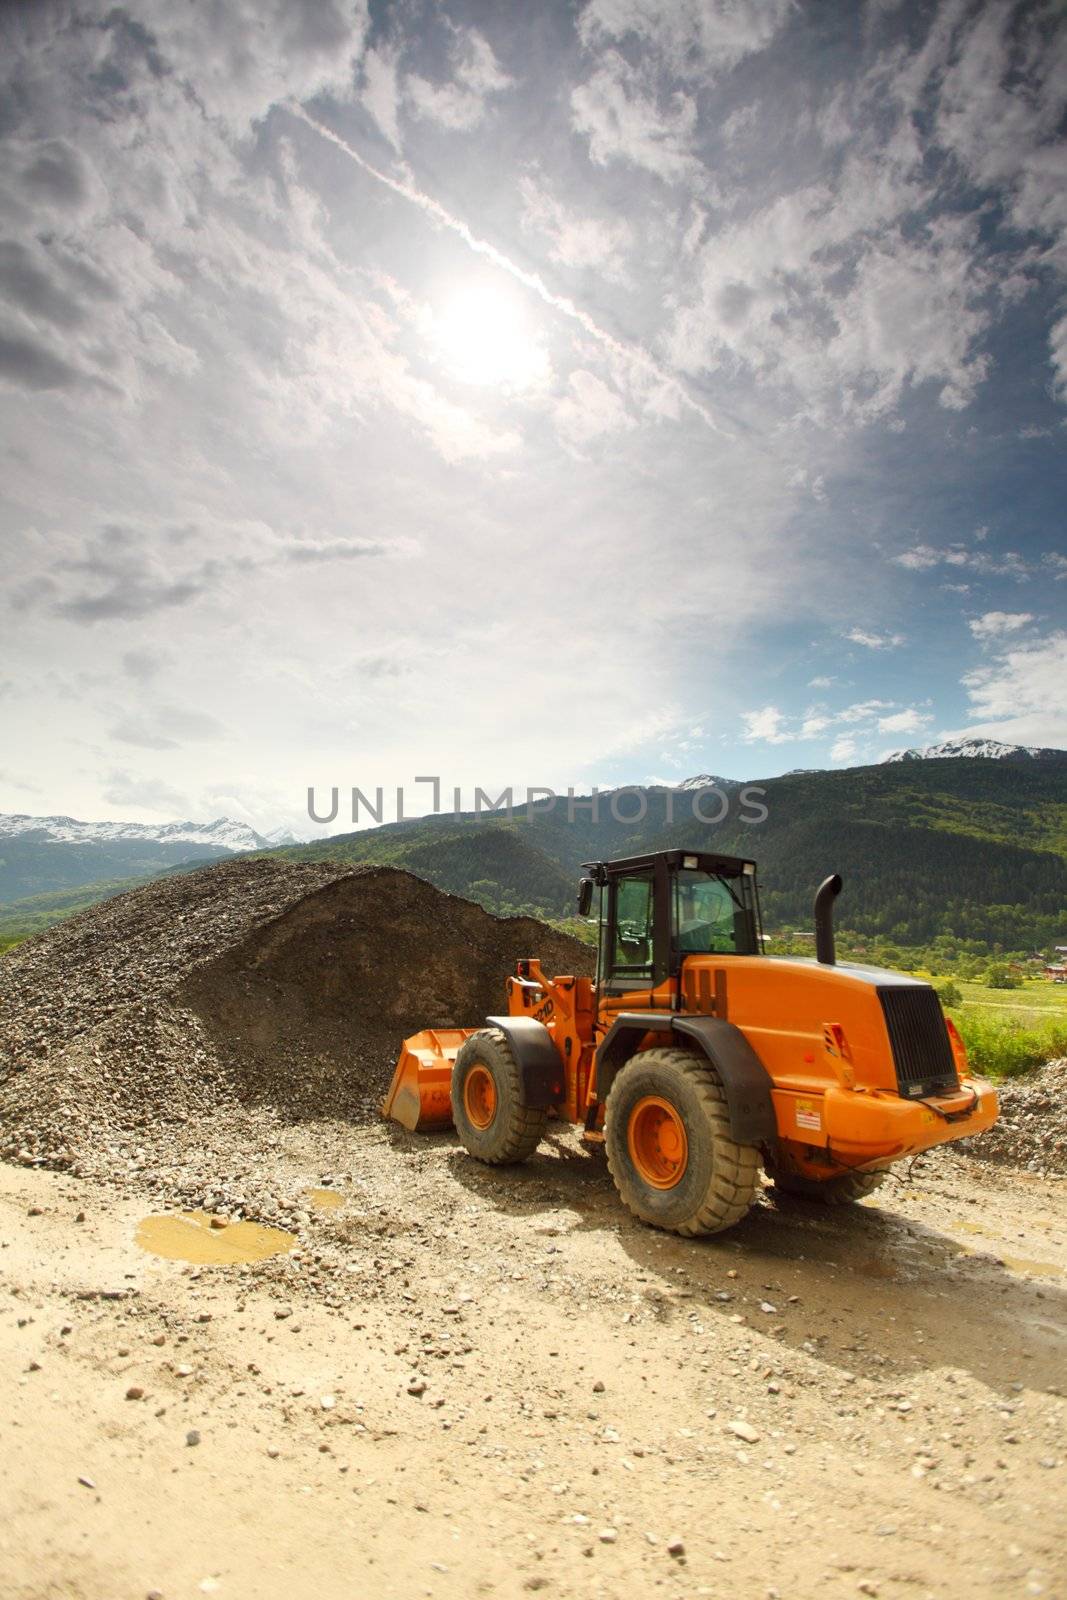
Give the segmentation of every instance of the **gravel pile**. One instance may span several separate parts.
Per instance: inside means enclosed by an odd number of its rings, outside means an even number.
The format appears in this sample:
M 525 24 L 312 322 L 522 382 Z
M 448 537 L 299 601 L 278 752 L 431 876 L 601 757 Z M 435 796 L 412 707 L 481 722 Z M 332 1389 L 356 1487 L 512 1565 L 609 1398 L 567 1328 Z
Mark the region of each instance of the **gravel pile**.
M 375 1118 L 402 1036 L 424 1026 L 475 1025 L 490 1011 L 505 1009 L 504 981 L 519 956 L 540 954 L 549 970 L 588 972 L 592 951 L 530 918 L 495 919 L 479 907 L 393 869 L 252 860 L 230 862 L 157 881 L 92 908 L 0 957 L 0 1156 L 115 1181 L 135 1179 L 164 1196 L 268 1218 L 289 1214 L 282 1154 L 293 1126 L 324 1118 L 359 1124 Z
M 1027 1078 L 1004 1082 L 998 1086 L 1000 1118 L 992 1128 L 974 1140 L 961 1141 L 959 1152 L 978 1159 L 1021 1168 L 1044 1175 L 1061 1175 L 1067 1172 L 1067 1058 L 1051 1061 Z

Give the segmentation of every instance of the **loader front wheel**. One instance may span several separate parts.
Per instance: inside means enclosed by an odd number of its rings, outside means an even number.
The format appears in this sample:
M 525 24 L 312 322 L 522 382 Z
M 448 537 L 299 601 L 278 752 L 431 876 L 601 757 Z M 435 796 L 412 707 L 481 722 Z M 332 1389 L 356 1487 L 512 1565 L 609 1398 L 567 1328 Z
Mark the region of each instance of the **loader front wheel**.
M 532 1153 L 544 1133 L 548 1112 L 525 1105 L 522 1071 L 506 1036 L 500 1029 L 485 1029 L 472 1034 L 458 1050 L 451 1077 L 451 1100 L 453 1119 L 460 1139 L 469 1154 L 488 1164 L 520 1163 Z
M 829 1205 L 842 1205 L 858 1202 L 877 1190 L 885 1179 L 884 1171 L 846 1173 L 824 1180 L 809 1179 L 797 1174 L 772 1169 L 769 1173 L 776 1193 L 810 1200 Z
M 621 1198 L 633 1214 L 646 1223 L 687 1236 L 716 1233 L 734 1225 L 748 1212 L 758 1189 L 760 1157 L 757 1148 L 737 1143 L 731 1136 L 723 1086 L 702 1057 L 677 1048 L 657 1048 L 638 1053 L 618 1072 L 607 1098 L 605 1121 L 605 1144 L 609 1168 Z

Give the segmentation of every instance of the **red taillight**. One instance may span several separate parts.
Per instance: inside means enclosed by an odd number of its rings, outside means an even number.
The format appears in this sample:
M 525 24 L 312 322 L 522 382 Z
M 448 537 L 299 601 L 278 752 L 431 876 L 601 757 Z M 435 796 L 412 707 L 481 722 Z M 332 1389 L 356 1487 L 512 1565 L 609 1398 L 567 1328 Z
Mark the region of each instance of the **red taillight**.
M 955 1024 L 951 1018 L 946 1016 L 945 1021 L 958 1077 L 962 1079 L 969 1076 L 969 1064 L 965 1044 Z

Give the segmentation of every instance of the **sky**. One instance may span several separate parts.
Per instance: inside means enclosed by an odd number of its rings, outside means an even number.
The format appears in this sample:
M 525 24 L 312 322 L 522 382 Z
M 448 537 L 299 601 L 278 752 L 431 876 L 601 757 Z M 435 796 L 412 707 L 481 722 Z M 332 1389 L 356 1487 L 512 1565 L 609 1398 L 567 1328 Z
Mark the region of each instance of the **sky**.
M 1067 748 L 1067 15 L 1061 5 L 730 0 L 534 0 L 520 8 L 457 0 L 143 0 L 129 5 L 8 2 L 0 8 L 0 810 L 99 819 L 233 818 L 308 833 L 307 787 L 412 788 L 415 776 L 439 775 L 445 792 L 675 782 L 698 772 L 753 779 L 796 768 L 861 766 L 893 749 L 968 734 Z

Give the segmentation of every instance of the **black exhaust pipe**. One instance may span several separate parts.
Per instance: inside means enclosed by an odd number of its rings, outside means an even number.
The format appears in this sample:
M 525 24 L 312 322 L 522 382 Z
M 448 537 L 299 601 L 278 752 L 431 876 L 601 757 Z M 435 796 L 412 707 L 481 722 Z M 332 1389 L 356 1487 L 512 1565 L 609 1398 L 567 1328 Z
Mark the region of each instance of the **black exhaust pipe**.
M 836 964 L 833 918 L 833 904 L 842 887 L 842 878 L 836 873 L 827 877 L 818 888 L 814 900 L 814 914 L 816 958 L 819 963 L 830 965 Z

